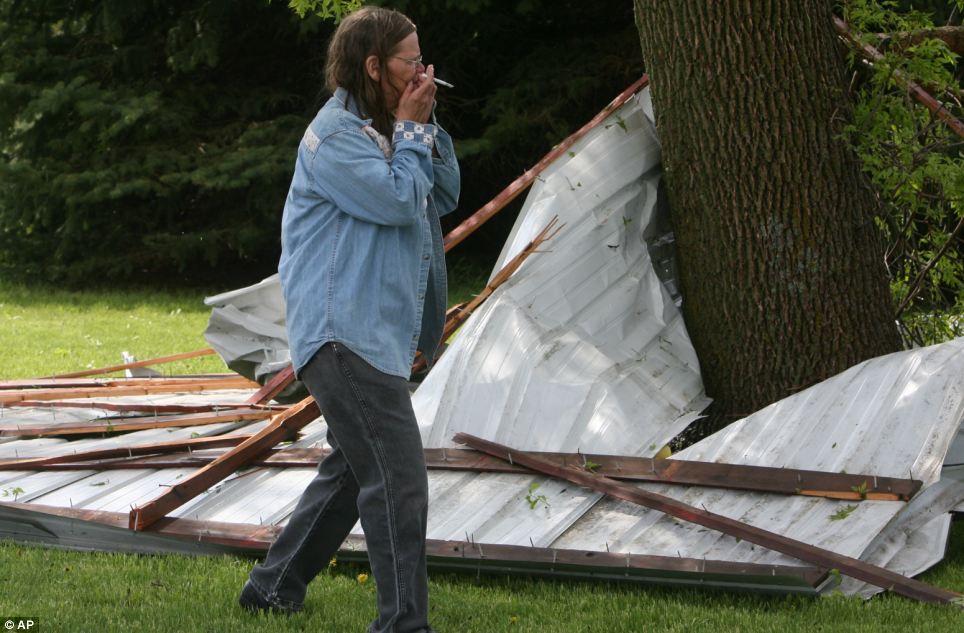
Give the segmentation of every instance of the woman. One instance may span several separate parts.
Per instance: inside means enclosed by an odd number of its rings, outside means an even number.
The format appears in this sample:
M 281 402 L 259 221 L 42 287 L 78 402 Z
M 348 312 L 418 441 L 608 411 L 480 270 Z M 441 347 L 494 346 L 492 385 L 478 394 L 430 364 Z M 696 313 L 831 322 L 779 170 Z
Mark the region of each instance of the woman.
M 427 480 L 420 436 L 410 401 L 407 378 L 417 348 L 433 359 L 444 321 L 446 277 L 438 216 L 455 208 L 459 192 L 459 171 L 450 137 L 434 122 L 434 67 L 423 65 L 414 23 L 396 11 L 366 6 L 347 17 L 334 32 L 328 51 L 325 81 L 334 94 L 313 120 L 302 139 L 282 222 L 282 253 L 279 268 L 287 305 L 287 324 L 294 368 L 318 403 L 328 425 L 331 449 L 263 563 L 254 567 L 240 597 L 243 608 L 289 613 L 302 610 L 307 584 L 327 565 L 359 517 L 365 533 L 369 559 L 376 580 L 378 615 L 369 632 L 429 632 L 425 552 Z

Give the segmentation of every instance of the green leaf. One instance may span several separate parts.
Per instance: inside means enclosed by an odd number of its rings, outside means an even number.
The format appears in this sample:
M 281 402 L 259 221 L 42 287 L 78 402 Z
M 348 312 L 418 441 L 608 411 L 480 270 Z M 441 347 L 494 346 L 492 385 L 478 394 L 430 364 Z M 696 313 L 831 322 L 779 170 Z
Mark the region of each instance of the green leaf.
M 847 507 L 841 508 L 832 514 L 829 518 L 832 521 L 837 521 L 846 519 L 847 517 L 857 509 L 858 505 L 848 505 Z

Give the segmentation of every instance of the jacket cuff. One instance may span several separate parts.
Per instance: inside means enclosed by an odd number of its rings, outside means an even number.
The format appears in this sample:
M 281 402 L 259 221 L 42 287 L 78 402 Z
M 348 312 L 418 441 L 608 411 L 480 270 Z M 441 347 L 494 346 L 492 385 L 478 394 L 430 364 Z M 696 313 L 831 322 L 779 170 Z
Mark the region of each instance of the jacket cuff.
M 427 123 L 420 123 L 405 120 L 407 121 L 395 121 L 392 143 L 394 145 L 402 141 L 412 141 L 416 143 L 424 145 L 430 150 L 433 148 L 436 134 L 436 129 L 434 125 Z

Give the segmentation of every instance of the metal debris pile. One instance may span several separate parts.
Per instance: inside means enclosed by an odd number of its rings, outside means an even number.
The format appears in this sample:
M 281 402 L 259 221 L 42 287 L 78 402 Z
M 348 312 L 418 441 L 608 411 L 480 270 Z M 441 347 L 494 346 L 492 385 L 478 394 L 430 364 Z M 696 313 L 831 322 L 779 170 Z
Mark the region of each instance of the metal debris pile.
M 964 473 L 944 458 L 964 452 L 964 339 L 874 359 L 766 408 L 667 459 L 656 455 L 706 407 L 698 364 L 674 299 L 673 269 L 658 188 L 661 172 L 659 146 L 644 80 L 631 87 L 587 125 L 445 239 L 448 249 L 530 184 L 532 189 L 486 289 L 474 301 L 449 311 L 447 333 L 462 329 L 413 395 L 430 474 L 429 566 L 492 573 L 543 574 L 810 594 L 833 592 L 868 595 L 887 589 L 922 601 L 960 604 L 961 595 L 910 579 L 942 558 L 952 511 L 964 504 Z M 231 367 L 244 367 L 264 385 L 234 374 L 103 378 L 103 374 L 149 366 L 209 350 L 50 378 L 0 382 L 0 537 L 64 547 L 142 552 L 264 552 L 280 530 L 326 451 L 324 420 L 310 397 L 288 407 L 274 400 L 295 381 L 286 354 L 277 282 L 270 279 L 254 287 L 218 296 L 208 339 Z M 357 524 L 341 555 L 364 558 L 364 536 Z

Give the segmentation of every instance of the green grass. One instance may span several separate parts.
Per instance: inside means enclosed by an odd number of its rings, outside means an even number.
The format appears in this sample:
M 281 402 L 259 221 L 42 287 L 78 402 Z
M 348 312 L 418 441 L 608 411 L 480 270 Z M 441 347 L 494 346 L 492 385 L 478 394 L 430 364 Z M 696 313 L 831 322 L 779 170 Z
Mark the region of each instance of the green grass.
M 296 631 L 342 632 L 363 631 L 374 614 L 374 582 L 358 583 L 357 574 L 369 570 L 342 563 L 310 584 L 305 612 L 290 618 L 248 615 L 236 607 L 236 597 L 253 561 L 235 557 L 144 556 L 70 552 L 0 543 L 0 617 L 31 616 L 38 618 L 44 631 Z M 881 596 L 869 602 L 841 597 L 821 599 L 775 596 L 516 577 L 431 574 L 431 623 L 440 633 L 589 632 L 608 633 L 646 631 L 960 631 L 964 614 L 953 608 L 918 603 L 896 596 Z M 961 563 L 946 563 L 925 578 L 963 589 Z M 964 532 L 958 524 L 949 557 L 960 562 L 964 555 Z
M 0 542 L 0 618 L 29 615 L 40 619 L 40 631 L 302 631 L 339 632 L 362 631 L 374 614 L 374 582 L 358 583 L 355 575 L 366 570 L 341 563 L 310 586 L 306 613 L 290 618 L 248 616 L 236 608 L 236 596 L 253 561 L 234 557 L 141 556 L 70 552 Z M 868 602 L 846 598 L 811 599 L 661 588 L 635 585 L 466 575 L 431 574 L 432 623 L 440 633 L 702 631 L 962 631 L 964 614 L 952 608 L 920 604 L 894 595 L 880 596 Z M 208 318 L 201 293 L 99 292 L 70 292 L 47 288 L 28 288 L 0 282 L 0 378 L 28 377 L 117 363 L 124 348 L 142 358 L 206 347 L 201 334 Z M 926 582 L 964 593 L 964 522 L 955 522 L 947 555 L 942 563 L 922 577 Z M 172 365 L 171 372 L 223 371 L 220 361 L 210 358 Z M 477 278 L 467 283 L 453 283 L 453 295 L 476 293 L 486 273 L 477 269 Z
M 72 291 L 46 287 L 29 287 L 0 280 L 0 379 L 28 378 L 121 364 L 121 351 L 128 351 L 140 360 L 210 347 L 202 336 L 211 310 L 203 304 L 204 292 L 137 291 Z M 449 290 L 449 305 L 468 300 L 484 287 L 488 271 L 470 260 L 457 260 L 450 273 Z M 228 371 L 218 356 L 206 356 L 163 365 L 156 368 L 167 374 L 190 374 Z M 210 295 L 230 289 L 211 290 Z
M 27 378 L 121 364 L 121 351 L 128 351 L 140 360 L 210 347 L 202 336 L 210 311 L 204 304 L 202 293 L 156 293 L 149 291 L 69 291 L 50 288 L 37 288 L 0 282 L 0 379 Z M 215 355 L 158 366 L 162 372 L 179 374 L 227 371 L 222 361 Z

